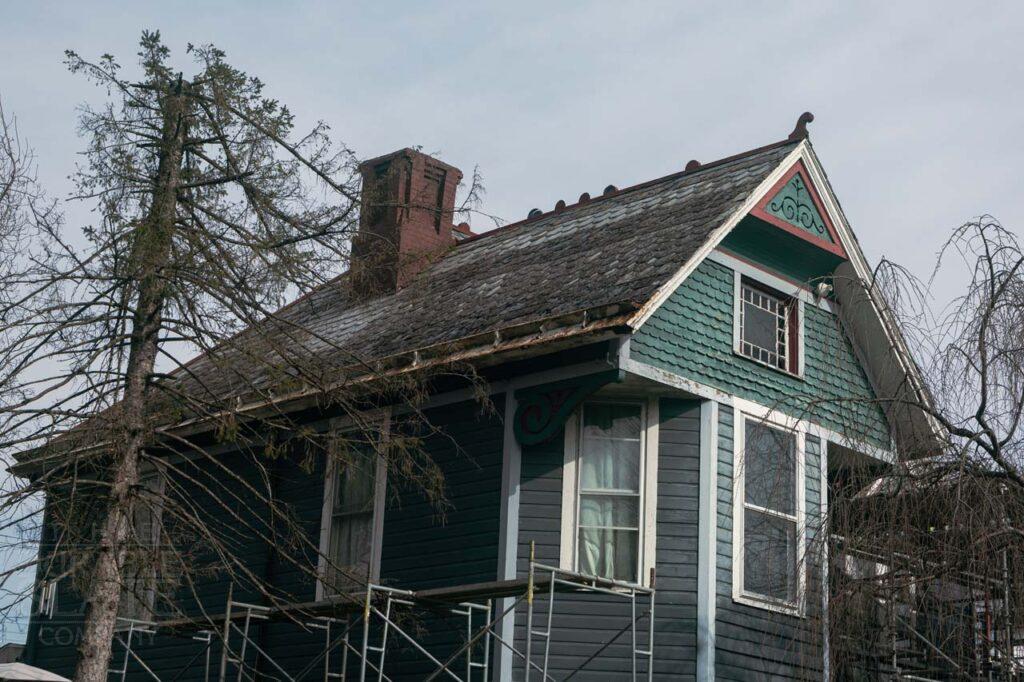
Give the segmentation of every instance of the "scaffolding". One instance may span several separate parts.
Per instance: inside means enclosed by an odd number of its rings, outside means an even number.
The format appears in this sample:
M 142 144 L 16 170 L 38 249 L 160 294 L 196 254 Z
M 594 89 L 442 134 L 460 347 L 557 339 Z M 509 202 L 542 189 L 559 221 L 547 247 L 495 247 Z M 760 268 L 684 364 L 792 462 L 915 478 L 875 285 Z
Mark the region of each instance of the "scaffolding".
M 859 632 L 839 636 L 833 645 L 836 654 L 851 671 L 874 676 L 934 681 L 967 679 L 1024 680 L 1024 632 L 1015 626 L 1014 583 L 1020 579 L 1011 569 L 1006 549 L 996 557 L 1002 574 L 997 577 L 960 569 L 947 569 L 924 560 L 890 553 L 884 556 L 847 546 L 841 537 L 833 536 L 829 556 L 833 558 L 830 575 L 857 574 L 845 599 L 860 598 L 863 605 L 861 629 L 872 631 L 872 638 Z
M 416 591 L 369 583 L 360 591 L 313 603 L 273 607 L 236 600 L 230 588 L 222 616 L 157 622 L 128 620 L 115 638 L 123 650 L 119 666 L 111 669 L 110 675 L 126 682 L 131 660 L 153 680 L 163 680 L 141 657 L 135 640 L 142 635 L 155 636 L 166 633 L 199 641 L 203 645 L 168 682 L 176 681 L 200 663 L 204 682 L 211 682 L 211 654 L 215 642 L 221 643 L 216 682 L 248 682 L 267 678 L 296 682 L 318 678 L 324 682 L 392 682 L 387 673 L 387 656 L 397 641 L 408 646 L 433 668 L 423 679 L 429 682 L 443 679 L 464 682 L 490 679 L 492 647 L 508 649 L 523 665 L 525 681 L 558 682 L 550 669 L 554 616 L 559 594 L 603 594 L 628 601 L 630 622 L 562 679 L 569 679 L 597 658 L 626 631 L 630 631 L 631 680 L 653 680 L 655 588 L 652 571 L 650 587 L 569 571 L 535 561 L 532 544 L 527 578 Z M 323 636 L 318 651 L 299 672 L 289 671 L 260 644 L 256 626 L 271 622 L 291 622 Z M 431 651 L 400 617 L 400 612 L 422 609 L 459 620 L 462 642 L 444 658 Z M 523 650 L 497 632 L 497 624 L 526 602 Z M 499 611 L 495 605 L 506 598 L 512 601 Z M 216 633 L 210 626 L 220 621 Z
M 117 617 L 114 638 L 114 643 L 121 646 L 121 661 L 118 667 L 109 667 L 108 678 L 112 676 L 126 682 L 129 665 L 133 660 L 151 678 L 160 681 L 161 679 L 141 657 L 133 644 L 137 636 L 157 636 L 160 622 L 122 617 Z M 189 660 L 182 672 L 190 667 L 203 656 L 204 660 L 203 682 L 209 682 L 211 661 L 210 652 L 214 638 L 211 630 L 199 630 L 184 636 L 191 640 L 203 643 L 200 651 Z M 181 672 L 173 680 L 181 677 Z M 114 655 L 118 653 L 115 646 Z

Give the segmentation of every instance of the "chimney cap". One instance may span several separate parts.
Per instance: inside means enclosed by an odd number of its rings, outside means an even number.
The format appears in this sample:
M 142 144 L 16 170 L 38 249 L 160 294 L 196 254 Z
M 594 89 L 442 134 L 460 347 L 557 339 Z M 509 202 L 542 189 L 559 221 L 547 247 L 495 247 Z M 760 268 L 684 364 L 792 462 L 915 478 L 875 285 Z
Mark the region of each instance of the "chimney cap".
M 437 165 L 457 175 L 461 179 L 463 174 L 460 169 L 437 158 L 412 147 L 405 147 L 387 154 L 365 160 L 359 163 L 359 169 L 363 174 L 369 169 L 396 158 L 403 157 L 410 159 L 419 158 L 429 159 L 431 164 Z

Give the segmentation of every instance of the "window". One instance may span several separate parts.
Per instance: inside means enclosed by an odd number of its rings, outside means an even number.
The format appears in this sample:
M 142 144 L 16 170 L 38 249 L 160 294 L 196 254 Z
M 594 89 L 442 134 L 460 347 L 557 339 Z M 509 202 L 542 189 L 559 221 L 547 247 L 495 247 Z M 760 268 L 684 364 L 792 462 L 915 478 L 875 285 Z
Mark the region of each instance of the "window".
M 39 595 L 37 605 L 37 614 L 42 617 L 53 618 L 57 604 L 58 584 L 58 580 L 46 580 L 41 583 L 39 587 Z
M 580 454 L 577 538 L 578 570 L 583 573 L 632 582 L 638 578 L 641 525 L 642 408 L 638 405 L 610 404 L 586 404 L 583 410 Z
M 324 521 L 321 540 L 321 552 L 324 556 L 321 565 L 320 598 L 377 578 L 379 574 L 380 539 L 383 508 L 384 476 L 383 458 L 377 456 L 375 448 L 371 445 L 346 443 L 346 452 L 332 454 L 324 500 Z
M 118 610 L 118 617 L 127 620 L 152 620 L 154 616 L 154 606 L 160 554 L 158 550 L 161 533 L 162 496 L 164 487 L 163 476 L 158 469 L 141 474 L 139 482 L 139 493 L 135 499 L 128 551 L 122 573 L 122 590 Z
M 588 402 L 566 423 L 566 448 L 563 487 L 562 567 L 585 574 L 642 584 L 653 565 L 654 549 L 654 533 L 645 530 L 653 527 L 655 510 L 654 495 L 648 495 L 656 476 L 657 400 L 644 402 Z
M 737 295 L 736 315 L 737 319 L 736 350 L 739 354 L 763 364 L 795 374 L 799 374 L 799 303 L 793 299 L 744 277 L 740 279 Z
M 803 434 L 748 415 L 742 415 L 739 423 L 740 431 L 737 441 L 736 499 L 734 523 L 734 594 L 740 601 L 749 600 L 757 604 L 797 613 L 801 606 L 804 576 L 802 557 L 804 542 L 802 527 L 804 508 L 803 459 Z

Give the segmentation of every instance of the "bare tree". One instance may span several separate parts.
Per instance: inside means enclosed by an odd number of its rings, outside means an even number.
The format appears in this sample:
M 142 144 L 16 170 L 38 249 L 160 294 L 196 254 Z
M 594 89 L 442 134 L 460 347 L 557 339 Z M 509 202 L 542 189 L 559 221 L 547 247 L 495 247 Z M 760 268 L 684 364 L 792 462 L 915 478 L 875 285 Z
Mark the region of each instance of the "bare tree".
M 883 396 L 881 400 L 928 415 L 934 425 L 931 442 L 911 444 L 892 465 L 848 462 L 833 471 L 828 529 L 833 539 L 829 615 L 833 670 L 837 679 L 859 679 L 866 675 L 922 675 L 937 679 L 1018 679 L 1024 670 L 1020 647 L 1024 641 L 1024 587 L 1019 568 L 1024 558 L 1024 458 L 1021 422 L 1024 405 L 1024 253 L 1018 238 L 988 215 L 960 226 L 943 246 L 930 282 L 921 284 L 892 263 L 882 264 L 873 287 L 906 334 L 928 391 L 918 398 Z M 931 284 L 963 281 L 966 273 L 965 292 L 937 311 L 931 306 Z
M 34 157 L 31 149 L 19 133 L 16 119 L 7 113 L 0 101 L 0 273 L 9 273 L 14 266 L 16 256 L 33 236 L 33 225 L 40 221 L 52 222 L 58 219 L 54 203 L 48 200 L 36 181 Z M 31 557 L 32 551 L 21 553 L 13 551 L 6 556 L 0 579 L 0 598 L 6 603 L 19 601 L 30 588 L 24 571 L 19 571 L 25 561 Z M 27 528 L 23 519 L 17 518 L 18 511 L 12 508 L 0 517 L 4 532 L 5 544 L 15 547 L 23 536 L 30 545 L 35 539 L 30 523 Z M 0 486 L 0 495 L 17 489 L 17 482 L 5 474 Z M 6 395 L 12 387 L 5 381 L 0 386 L 0 395 Z M 6 290 L 0 290 L 0 302 L 9 303 Z M 0 627 L 9 625 L 5 618 Z
M 358 224 L 359 180 L 354 154 L 332 140 L 325 123 L 299 134 L 289 109 L 265 94 L 263 83 L 228 64 L 224 53 L 212 46 L 187 46 L 196 69 L 190 77 L 176 70 L 158 33 L 145 32 L 140 43 L 138 78 L 129 78 L 111 55 L 93 62 L 68 51 L 67 65 L 108 92 L 108 104 L 82 110 L 80 128 L 89 145 L 77 173 L 75 200 L 95 203 L 96 223 L 85 227 L 82 239 L 64 234 L 58 215 L 13 202 L 4 204 L 5 225 L 31 224 L 33 237 L 20 243 L 2 234 L 4 267 L 0 311 L 0 383 L 5 389 L 0 417 L 0 448 L 18 454 L 30 481 L 5 492 L 3 504 L 7 529 L 31 516 L 22 506 L 41 493 L 48 498 L 43 574 L 73 580 L 86 604 L 75 679 L 105 680 L 118 613 L 135 592 L 157 590 L 170 609 L 180 591 L 195 594 L 197 547 L 202 547 L 207 564 L 255 590 L 272 603 L 286 599 L 231 550 L 240 535 L 280 547 L 282 560 L 311 575 L 317 570 L 316 541 L 274 497 L 272 463 L 286 451 L 304 458 L 331 456 L 351 467 L 367 448 L 441 504 L 440 471 L 417 447 L 423 427 L 384 431 L 372 416 L 382 396 L 409 407 L 409 420 L 417 421 L 425 373 L 382 376 L 351 350 L 320 336 L 285 304 L 335 281 L 348 262 L 350 240 Z M 276 404 L 279 397 L 297 392 L 318 396 L 312 405 L 322 413 L 348 415 L 356 434 L 345 438 L 315 432 Z M 1 169 L 15 193 L 26 177 L 14 145 Z M 218 459 L 226 443 L 247 457 L 249 476 Z M 214 505 L 228 517 L 230 528 L 213 527 L 207 505 Z M 155 551 L 153 519 L 160 518 L 160 549 Z M 345 379 L 357 375 L 376 379 L 354 386 Z M 198 350 L 200 359 L 184 364 L 180 356 Z

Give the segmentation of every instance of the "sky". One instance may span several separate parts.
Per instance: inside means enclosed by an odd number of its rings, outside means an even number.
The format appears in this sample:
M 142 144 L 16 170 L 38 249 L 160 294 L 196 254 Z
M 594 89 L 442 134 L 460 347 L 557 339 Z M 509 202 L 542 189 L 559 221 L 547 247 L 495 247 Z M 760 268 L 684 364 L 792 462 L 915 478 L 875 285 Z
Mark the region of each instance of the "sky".
M 487 190 L 482 209 L 512 222 L 536 206 L 548 211 L 560 198 L 572 203 L 584 190 L 597 195 L 608 183 L 622 187 L 681 170 L 689 159 L 709 161 L 785 138 L 803 110 L 815 113 L 810 136 L 865 253 L 873 263 L 886 256 L 927 278 L 942 241 L 954 227 L 980 214 L 992 214 L 1019 235 L 1024 234 L 1024 199 L 1020 174 L 1024 158 L 1024 3 L 1017 2 L 600 2 L 270 2 L 262 0 L 31 2 L 1 1 L 0 14 L 0 99 L 36 152 L 40 179 L 52 196 L 65 197 L 83 140 L 76 133 L 76 107 L 103 101 L 104 93 L 63 67 L 63 50 L 72 48 L 87 58 L 111 52 L 130 68 L 141 29 L 160 29 L 168 45 L 180 55 L 188 43 L 216 43 L 234 65 L 262 78 L 271 94 L 292 108 L 301 127 L 324 119 L 338 137 L 364 159 L 416 145 L 467 172 L 479 166 Z M 70 231 L 90 221 L 89 206 L 66 207 Z M 955 283 L 938 282 L 941 296 L 955 290 Z M 10 626 L 0 639 L 21 637 Z M 473 228 L 488 227 L 479 217 Z

